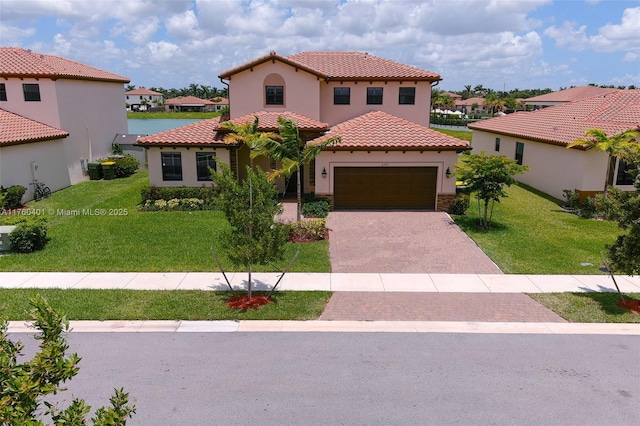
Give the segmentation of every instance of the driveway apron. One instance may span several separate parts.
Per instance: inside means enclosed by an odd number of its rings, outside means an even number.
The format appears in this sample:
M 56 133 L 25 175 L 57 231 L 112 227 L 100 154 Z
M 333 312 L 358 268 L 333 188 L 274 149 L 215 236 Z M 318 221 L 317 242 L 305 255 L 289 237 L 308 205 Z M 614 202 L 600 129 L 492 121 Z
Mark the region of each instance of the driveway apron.
M 493 262 L 453 221 L 448 214 L 441 212 L 413 211 L 335 211 L 328 214 L 327 223 L 330 234 L 329 242 L 332 272 L 357 273 L 416 273 L 501 274 L 502 272 Z

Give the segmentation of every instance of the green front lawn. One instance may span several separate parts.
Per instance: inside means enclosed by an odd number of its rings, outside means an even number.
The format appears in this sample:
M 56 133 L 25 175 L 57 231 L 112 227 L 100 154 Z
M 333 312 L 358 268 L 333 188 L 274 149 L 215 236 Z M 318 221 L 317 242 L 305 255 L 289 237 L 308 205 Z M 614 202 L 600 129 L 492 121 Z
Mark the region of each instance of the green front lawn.
M 220 245 L 219 235 L 228 225 L 223 213 L 216 211 L 178 212 L 140 212 L 135 208 L 140 199 L 140 189 L 148 183 L 148 173 L 141 170 L 130 178 L 112 180 L 87 181 L 54 193 L 50 198 L 43 201 L 29 203 L 29 209 L 43 213 L 48 218 L 51 241 L 42 251 L 29 254 L 11 254 L 0 257 L 0 271 L 135 271 L 162 272 L 187 271 L 219 271 L 210 251 L 213 246 L 225 270 L 233 270 L 231 265 Z M 253 270 L 267 272 L 282 269 L 298 249 L 301 253 L 290 269 L 294 272 L 330 272 L 330 265 L 327 241 L 313 243 L 287 244 L 286 258 L 277 268 L 272 266 L 258 266 Z
M 238 293 L 214 291 L 196 291 L 186 290 L 172 291 L 54 289 L 0 289 L 0 318 L 17 321 L 31 319 L 28 313 L 32 307 L 28 302 L 38 294 L 45 298 L 52 307 L 61 312 L 70 320 L 255 320 L 313 320 L 320 316 L 331 294 L 330 292 L 314 291 L 298 291 L 274 292 L 272 296 L 273 302 L 256 309 L 242 310 L 228 308 L 224 303 Z M 264 294 L 258 291 L 254 294 Z
M 507 188 L 508 197 L 496 204 L 493 216 L 493 229 L 487 230 L 478 227 L 478 210 L 477 201 L 473 196 L 467 216 L 454 216 L 456 222 L 506 274 L 600 274 L 599 268 L 602 264 L 600 252 L 605 250 L 605 246 L 612 243 L 621 230 L 612 222 L 580 218 L 564 211 L 551 198 L 542 196 L 524 185 Z
M 618 293 L 606 293 L 592 292 L 590 293 L 551 293 L 529 294 L 530 297 L 542 304 L 567 320 L 571 322 L 596 323 L 640 323 L 640 315 L 619 307 L 616 304 L 619 298 Z M 625 298 L 640 300 L 640 294 L 625 294 Z

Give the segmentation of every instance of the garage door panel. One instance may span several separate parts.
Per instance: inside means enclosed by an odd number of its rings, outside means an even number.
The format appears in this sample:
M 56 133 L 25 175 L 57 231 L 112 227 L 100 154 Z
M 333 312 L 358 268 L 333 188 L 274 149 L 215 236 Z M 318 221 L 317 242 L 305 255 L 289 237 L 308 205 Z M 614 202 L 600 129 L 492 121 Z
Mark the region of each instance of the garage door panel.
M 437 167 L 335 167 L 334 172 L 334 199 L 335 207 L 339 209 L 360 208 L 378 209 L 383 208 L 409 208 L 434 209 L 437 177 Z

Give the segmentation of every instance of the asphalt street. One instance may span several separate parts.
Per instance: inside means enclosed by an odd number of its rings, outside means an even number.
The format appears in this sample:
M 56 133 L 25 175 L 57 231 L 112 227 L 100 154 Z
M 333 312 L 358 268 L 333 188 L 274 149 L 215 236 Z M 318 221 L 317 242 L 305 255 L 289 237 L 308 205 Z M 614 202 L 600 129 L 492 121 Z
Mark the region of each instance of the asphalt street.
M 82 357 L 79 373 L 56 399 L 64 406 L 74 397 L 84 397 L 94 408 L 107 403 L 113 388 L 125 387 L 137 405 L 137 413 L 129 424 L 138 425 L 460 425 L 625 425 L 640 424 L 640 337 L 607 335 L 434 334 L 424 333 L 73 333 L 69 335 L 71 349 Z M 31 356 L 36 348 L 32 334 L 12 334 L 9 338 L 22 340 L 26 344 L 25 355 Z

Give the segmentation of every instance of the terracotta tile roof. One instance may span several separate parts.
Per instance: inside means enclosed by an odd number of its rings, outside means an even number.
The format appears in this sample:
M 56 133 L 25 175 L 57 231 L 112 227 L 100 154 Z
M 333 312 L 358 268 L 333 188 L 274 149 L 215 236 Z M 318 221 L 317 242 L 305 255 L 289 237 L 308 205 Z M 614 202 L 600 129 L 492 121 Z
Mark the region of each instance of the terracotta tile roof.
M 302 115 L 287 111 L 283 112 L 274 112 L 261 111 L 236 118 L 228 121 L 237 125 L 241 125 L 249 122 L 253 122 L 255 116 L 258 116 L 258 129 L 261 131 L 268 131 L 272 132 L 278 130 L 277 119 L 281 116 L 285 118 L 289 118 L 295 121 L 300 131 L 316 131 L 320 132 L 328 130 L 328 124 L 311 119 Z
M 5 110 L 0 109 L 0 147 L 48 140 L 60 139 L 69 136 L 68 132 L 56 128 L 33 120 Z
M 185 126 L 148 136 L 138 139 L 138 145 L 156 146 L 161 145 L 172 145 L 179 146 L 194 145 L 235 146 L 224 141 L 224 136 L 229 132 L 220 126 L 221 122 L 219 116 L 212 119 L 205 120 Z M 229 121 L 238 125 L 242 125 L 248 122 L 253 122 L 255 116 L 259 116 L 259 131 L 278 131 L 277 118 L 281 116 L 293 119 L 298 125 L 299 130 L 321 132 L 327 130 L 328 125 L 291 112 L 270 112 L 260 111 L 255 113 L 233 119 Z
M 138 88 L 133 90 L 125 92 L 126 95 L 150 95 L 163 96 L 163 94 L 158 92 L 153 91 L 145 88 Z
M 473 104 L 477 104 L 480 106 L 482 106 L 485 99 L 486 98 L 480 97 L 473 97 L 463 100 L 458 100 L 456 101 L 456 105 L 465 106 L 472 106 Z
M 56 56 L 37 53 L 26 49 L 11 47 L 0 47 L 0 77 L 29 77 L 50 78 L 55 79 L 60 78 L 103 81 L 127 83 L 131 80 L 128 78 L 92 67 L 80 63 Z
M 373 111 L 332 127 L 330 131 L 324 135 L 309 142 L 314 144 L 335 136 L 340 136 L 342 141 L 338 144 L 331 146 L 330 150 L 409 150 L 413 151 L 422 150 L 463 150 L 469 148 L 469 143 L 386 113 L 381 111 Z
M 640 90 L 619 90 L 611 93 L 546 108 L 530 112 L 520 112 L 477 122 L 469 124 L 468 128 L 516 137 L 552 144 L 564 146 L 576 140 L 584 137 L 585 131 L 591 128 L 598 128 L 604 130 L 609 137 L 630 129 L 636 129 L 640 127 Z
M 165 103 L 167 105 L 211 105 L 215 103 L 205 99 L 201 99 L 194 96 L 187 96 L 185 97 L 180 97 L 168 99 Z
M 217 97 L 209 99 L 212 102 L 217 105 L 227 105 L 229 104 L 229 100 L 227 98 L 221 97 Z
M 591 86 L 580 86 L 541 95 L 524 99 L 526 103 L 562 102 L 570 102 L 594 96 L 603 95 L 619 91 L 619 89 L 603 88 Z
M 267 55 L 226 71 L 220 74 L 221 78 L 229 79 L 232 75 L 268 61 L 279 61 L 304 70 L 325 79 L 344 80 L 402 80 L 437 81 L 442 79 L 439 74 L 360 52 L 303 52 L 287 57 L 279 55 L 274 51 Z
M 148 136 L 139 138 L 137 144 L 145 146 L 162 146 L 166 145 L 173 146 L 184 146 L 188 145 L 203 146 L 227 146 L 223 139 L 221 132 L 218 132 L 219 128 L 220 117 L 216 117 L 211 119 L 205 120 L 185 126 Z

